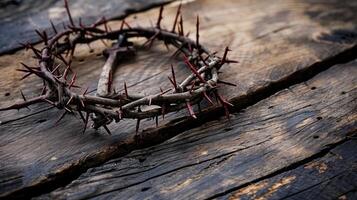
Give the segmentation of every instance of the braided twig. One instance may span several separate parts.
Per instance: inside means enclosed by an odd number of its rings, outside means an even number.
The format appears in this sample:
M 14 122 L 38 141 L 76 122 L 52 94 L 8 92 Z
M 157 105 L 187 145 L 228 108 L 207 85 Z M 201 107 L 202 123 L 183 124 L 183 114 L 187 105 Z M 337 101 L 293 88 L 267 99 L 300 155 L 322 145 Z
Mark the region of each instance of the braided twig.
M 227 58 L 228 46 L 222 58 L 215 55 L 199 43 L 199 19 L 197 15 L 196 34 L 196 41 L 190 39 L 184 34 L 182 17 L 180 9 L 182 5 L 178 8 L 172 30 L 170 31 L 161 28 L 161 23 L 163 11 L 163 7 L 161 7 L 156 27 L 132 27 L 123 20 L 119 30 L 112 30 L 108 27 L 106 18 L 102 18 L 91 25 L 85 26 L 80 21 L 78 26 L 73 20 L 66 0 L 64 1 L 69 19 L 69 23 L 62 32 L 58 32 L 51 22 L 54 34 L 51 38 L 46 32 L 36 31 L 41 38 L 44 46 L 40 51 L 29 43 L 23 45 L 28 49 L 32 50 L 38 62 L 38 67 L 31 67 L 21 62 L 24 68 L 17 70 L 25 73 L 24 79 L 31 75 L 36 75 L 44 81 L 44 87 L 40 96 L 27 100 L 21 91 L 24 102 L 9 106 L 0 110 L 20 109 L 39 102 L 46 102 L 59 109 L 65 110 L 58 122 L 67 114 L 79 113 L 85 125 L 84 132 L 87 126 L 90 115 L 93 122 L 92 127 L 96 129 L 103 127 L 110 134 L 107 124 L 113 121 L 118 122 L 124 118 L 137 119 L 136 131 L 138 132 L 140 120 L 146 118 L 156 118 L 156 125 L 158 121 L 158 116 L 182 109 L 186 107 L 191 117 L 196 118 L 192 105 L 198 103 L 204 98 L 213 105 L 210 95 L 215 95 L 217 99 L 225 108 L 227 116 L 229 115 L 227 106 L 232 105 L 218 94 L 217 87 L 218 82 L 229 85 L 236 85 L 219 80 L 218 71 L 223 64 L 236 62 Z M 161 40 L 167 45 L 172 45 L 178 49 L 174 55 L 181 53 L 184 55 L 184 61 L 186 65 L 192 72 L 189 76 L 180 83 L 176 80 L 174 68 L 171 64 L 172 77 L 168 77 L 173 87 L 159 93 L 146 96 L 142 95 L 129 93 L 124 82 L 124 93 L 118 93 L 112 87 L 112 76 L 114 69 L 120 57 L 134 54 L 134 44 L 128 40 L 134 37 L 143 37 L 148 39 L 144 45 L 151 46 L 154 40 Z M 87 95 L 87 90 L 82 94 L 78 94 L 70 90 L 75 87 L 76 73 L 72 71 L 71 64 L 76 45 L 83 44 L 105 39 L 117 41 L 112 47 L 105 50 L 108 56 L 99 79 L 96 96 Z

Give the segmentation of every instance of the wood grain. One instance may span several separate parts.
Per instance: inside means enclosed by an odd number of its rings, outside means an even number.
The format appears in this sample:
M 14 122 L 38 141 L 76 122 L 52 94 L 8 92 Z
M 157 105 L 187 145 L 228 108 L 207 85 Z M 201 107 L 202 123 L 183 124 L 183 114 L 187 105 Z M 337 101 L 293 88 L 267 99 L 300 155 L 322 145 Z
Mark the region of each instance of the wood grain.
M 195 15 L 200 13 L 201 23 L 201 41 L 212 50 L 223 50 L 227 44 L 233 51 L 228 58 L 238 60 L 240 64 L 223 66 L 221 76 L 223 80 L 238 84 L 238 87 L 221 86 L 222 95 L 228 98 L 238 107 L 254 104 L 257 100 L 288 86 L 311 76 L 310 72 L 318 73 L 339 62 L 352 59 L 356 48 L 356 5 L 350 1 L 316 1 L 312 4 L 308 1 L 240 1 L 228 0 L 218 4 L 213 0 L 187 1 L 183 7 L 185 30 L 195 31 Z M 97 132 L 91 130 L 82 135 L 83 123 L 74 117 L 66 118 L 58 124 L 54 125 L 61 113 L 54 109 L 38 112 L 50 106 L 41 103 L 28 110 L 1 112 L 0 117 L 0 181 L 0 196 L 5 197 L 33 193 L 38 194 L 64 185 L 88 168 L 102 163 L 115 156 L 124 155 L 135 149 L 161 142 L 183 131 L 199 125 L 209 118 L 216 118 L 220 115 L 214 110 L 208 115 L 201 115 L 197 121 L 186 118 L 186 110 L 166 116 L 166 120 L 160 122 L 161 126 L 155 130 L 153 121 L 143 121 L 141 127 L 145 130 L 140 141 L 134 139 L 135 121 L 128 120 L 109 126 L 114 136 L 107 136 L 101 129 Z M 167 52 L 164 46 L 156 43 L 151 50 L 139 48 L 136 58 L 124 61 L 115 73 L 115 84 L 118 90 L 123 89 L 124 79 L 129 87 L 129 92 L 137 92 L 154 93 L 159 91 L 159 87 L 169 88 L 167 77 L 170 73 L 170 63 L 175 64 L 178 80 L 190 71 L 182 66 L 181 58 L 169 59 L 173 51 Z M 35 65 L 28 52 L 19 51 L 11 55 L 0 56 L 0 107 L 22 100 L 18 92 L 20 88 L 29 97 L 40 93 L 41 81 L 31 78 L 21 82 L 17 81 L 22 75 L 14 70 L 20 67 L 19 60 Z M 101 53 L 104 47 L 101 42 L 91 44 L 93 51 L 89 50 L 87 46 L 80 46 L 77 50 L 74 65 L 79 78 L 78 84 L 84 86 L 82 92 L 87 85 L 93 91 L 97 84 L 101 68 L 105 61 Z M 150 20 L 155 21 L 159 11 L 156 9 L 128 17 L 128 21 L 132 24 L 150 25 Z M 166 7 L 164 13 L 164 26 L 171 27 L 178 3 L 173 3 Z M 114 28 L 121 26 L 120 22 L 114 21 L 109 25 Z
M 100 166 L 90 169 L 66 187 L 57 190 L 38 199 L 54 198 L 59 199 L 208 199 L 219 197 L 234 189 L 278 173 L 285 172 L 280 175 L 266 181 L 274 181 L 262 189 L 268 190 L 270 186 L 274 188 L 269 195 L 281 197 L 291 193 L 275 194 L 279 189 L 289 185 L 293 187 L 296 180 L 305 183 L 299 187 L 309 187 L 310 182 L 303 175 L 310 176 L 309 172 L 317 169 L 323 173 L 331 167 L 338 168 L 331 175 L 326 173 L 321 179 L 328 179 L 339 174 L 355 179 L 357 173 L 355 166 L 357 147 L 346 142 L 357 134 L 357 118 L 357 77 L 357 61 L 349 64 L 334 67 L 320 74 L 309 81 L 289 88 L 237 114 L 230 120 L 222 119 L 205 124 L 197 128 L 185 132 L 159 145 L 145 149 L 134 151 L 126 156 L 111 160 Z M 320 160 L 313 160 L 313 158 L 321 156 L 323 162 L 325 152 L 342 143 L 348 146 L 344 154 L 346 160 L 337 162 L 332 165 L 326 162 L 322 165 Z M 341 195 L 349 190 L 356 189 L 356 185 L 351 179 L 347 181 L 345 176 L 346 181 L 330 180 L 343 185 L 334 195 Z M 317 191 L 312 192 L 306 191 L 305 198 L 309 195 L 315 195 Z M 274 183 L 276 179 L 281 180 L 280 184 Z
M 255 183 L 228 194 L 217 199 L 297 199 L 356 199 L 355 191 L 357 187 L 357 147 L 356 149 L 357 141 L 354 139 L 345 142 L 332 149 L 326 154 L 307 163 L 270 178 Z
M 0 55 L 6 53 L 10 53 L 21 48 L 20 42 L 28 42 L 35 43 L 40 40 L 39 36 L 35 33 L 34 29 L 45 30 L 53 34 L 49 20 L 52 20 L 58 30 L 64 29 L 62 23 L 68 24 L 68 18 L 65 11 L 63 0 L 49 0 L 43 1 L 29 0 L 23 1 L 25 0 L 8 1 L 6 0 L 0 7 Z M 148 9 L 157 5 L 169 2 L 173 0 L 138 0 L 134 1 L 126 0 L 109 0 L 105 1 L 87 0 L 68 0 L 72 15 L 76 23 L 81 19 L 83 23 L 91 24 L 103 16 L 109 19 L 121 18 L 129 14 Z

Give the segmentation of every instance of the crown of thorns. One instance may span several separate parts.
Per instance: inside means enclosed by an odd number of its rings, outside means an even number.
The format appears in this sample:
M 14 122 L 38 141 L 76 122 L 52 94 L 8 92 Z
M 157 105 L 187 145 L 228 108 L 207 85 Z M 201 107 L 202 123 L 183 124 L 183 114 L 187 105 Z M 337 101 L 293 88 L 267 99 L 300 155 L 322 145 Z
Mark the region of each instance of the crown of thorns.
M 215 96 L 217 101 L 224 107 L 227 116 L 229 116 L 228 108 L 231 104 L 220 95 L 217 90 L 217 84 L 220 83 L 235 86 L 234 84 L 219 80 L 218 71 L 225 63 L 236 63 L 226 57 L 229 50 L 227 46 L 222 57 L 217 56 L 199 43 L 199 19 L 197 15 L 196 32 L 196 40 L 191 40 L 184 32 L 183 22 L 180 3 L 175 17 L 172 29 L 167 31 L 160 26 L 162 19 L 163 5 L 160 9 L 158 19 L 155 27 L 132 27 L 123 19 L 119 30 L 111 30 L 104 17 L 90 25 L 83 25 L 80 20 L 77 26 L 72 19 L 67 0 L 63 0 L 69 20 L 69 25 L 64 26 L 64 31 L 58 32 L 52 22 L 53 36 L 49 37 L 46 31 L 36 31 L 45 46 L 40 50 L 28 43 L 22 45 L 31 50 L 38 61 L 38 66 L 34 67 L 21 63 L 24 68 L 17 70 L 25 73 L 21 80 L 34 74 L 43 80 L 44 85 L 40 96 L 27 100 L 21 90 L 23 102 L 14 104 L 0 110 L 20 109 L 39 102 L 46 102 L 59 109 L 64 110 L 57 122 L 64 118 L 66 114 L 73 114 L 78 113 L 84 123 L 84 133 L 90 117 L 93 121 L 92 128 L 97 129 L 102 127 L 110 134 L 107 125 L 113 121 L 118 122 L 125 118 L 137 119 L 136 132 L 138 132 L 140 120 L 147 118 L 154 118 L 158 125 L 158 116 L 185 108 L 187 109 L 191 117 L 196 118 L 192 105 L 199 104 L 204 98 L 213 105 L 211 96 Z M 163 41 L 166 46 L 171 45 L 178 48 L 173 55 L 183 54 L 185 65 L 193 72 L 180 83 L 176 80 L 174 68 L 171 64 L 172 76 L 168 78 L 173 87 L 153 95 L 130 94 L 124 81 L 124 93 L 116 92 L 112 86 L 112 74 L 117 63 L 119 55 L 129 55 L 134 53 L 134 45 L 128 39 L 134 37 L 143 37 L 148 40 L 143 44 L 151 46 L 154 40 Z M 104 39 L 116 41 L 111 48 L 105 50 L 108 56 L 100 76 L 95 97 L 88 94 L 88 88 L 81 94 L 74 93 L 72 89 L 76 87 L 76 74 L 71 68 L 72 58 L 77 44 L 90 43 L 94 41 Z M 152 109 L 141 109 L 148 106 Z

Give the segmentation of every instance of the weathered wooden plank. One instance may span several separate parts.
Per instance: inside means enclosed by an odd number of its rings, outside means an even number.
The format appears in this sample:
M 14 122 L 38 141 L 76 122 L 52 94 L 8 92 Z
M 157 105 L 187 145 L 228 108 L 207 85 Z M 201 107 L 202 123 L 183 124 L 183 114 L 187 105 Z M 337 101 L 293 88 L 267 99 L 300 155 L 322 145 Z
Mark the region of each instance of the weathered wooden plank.
M 141 150 L 136 150 L 124 157 L 114 159 L 101 166 L 90 169 L 66 187 L 57 190 L 42 198 L 71 199 L 85 199 L 89 198 L 102 199 L 208 199 L 221 196 L 227 192 L 279 172 L 284 172 L 303 164 L 313 158 L 323 155 L 326 151 L 356 135 L 357 131 L 357 87 L 357 61 L 349 64 L 334 67 L 320 74 L 309 81 L 284 90 L 269 98 L 237 114 L 230 120 L 222 119 L 204 124 L 200 127 L 187 131 L 159 145 Z M 355 165 L 356 155 L 352 153 L 357 150 L 356 146 L 349 145 L 351 158 L 342 162 L 347 166 Z M 345 188 L 356 187 L 355 183 L 342 182 L 351 184 Z M 351 168 L 352 172 L 356 177 L 356 170 Z M 292 182 L 292 178 L 285 180 Z M 312 163 L 308 162 L 312 168 Z
M 351 59 L 348 53 L 353 53 L 356 46 L 355 34 L 356 20 L 355 5 L 349 1 L 316 2 L 312 4 L 308 1 L 238 1 L 228 0 L 220 4 L 212 0 L 200 0 L 186 3 L 183 7 L 185 23 L 185 30 L 195 30 L 195 12 L 201 15 L 201 41 L 213 50 L 219 50 L 229 44 L 234 51 L 230 58 L 240 60 L 241 64 L 225 66 L 222 70 L 224 80 L 237 83 L 238 87 L 222 87 L 222 94 L 230 99 L 239 107 L 247 104 L 247 100 L 252 101 L 252 97 L 263 96 L 285 87 L 304 76 L 312 76 L 303 72 L 318 72 L 340 61 L 340 58 Z M 55 109 L 33 115 L 28 115 L 48 106 L 38 105 L 29 110 L 2 112 L 0 118 L 3 123 L 0 127 L 0 156 L 1 170 L 0 196 L 36 193 L 64 184 L 90 166 L 99 164 L 115 155 L 122 155 L 134 149 L 162 141 L 184 130 L 197 125 L 206 119 L 218 116 L 216 112 L 211 112 L 212 115 L 200 117 L 196 122 L 190 119 L 176 119 L 185 115 L 186 110 L 166 117 L 175 120 L 167 124 L 168 120 L 162 122 L 162 126 L 157 129 L 145 131 L 142 142 L 133 140 L 135 123 L 129 120 L 110 126 L 114 136 L 108 136 L 90 131 L 85 134 L 80 134 L 83 127 L 80 121 L 72 117 L 66 118 L 55 127 L 54 124 L 60 114 Z M 170 63 L 178 63 L 169 59 L 172 53 L 167 53 L 163 46 L 155 46 L 151 51 L 140 50 L 135 60 L 128 60 L 117 70 L 115 82 L 120 90 L 125 79 L 130 87 L 128 92 L 135 91 L 153 93 L 159 91 L 159 87 L 167 88 Z M 19 51 L 14 54 L 0 57 L 0 97 L 1 107 L 21 98 L 16 92 L 22 88 L 27 96 L 33 96 L 40 92 L 41 81 L 31 78 L 23 82 L 17 82 L 21 75 L 14 71 L 19 66 L 18 61 L 33 62 L 27 52 Z M 105 61 L 99 54 L 104 46 L 99 42 L 91 45 L 95 52 L 88 50 L 86 46 L 79 47 L 74 65 L 79 77 L 78 84 L 95 88 L 100 72 L 100 67 Z M 157 16 L 157 9 L 128 18 L 133 23 L 150 24 L 149 19 L 155 20 Z M 172 4 L 165 9 L 164 23 L 170 28 L 178 4 Z M 177 67 L 178 77 L 182 77 L 188 71 L 181 67 Z M 153 127 L 154 123 L 146 120 L 141 127 Z M 119 26 L 121 22 L 114 22 L 110 24 L 114 28 Z M 20 120 L 10 121 L 24 116 L 29 116 Z
M 62 22 L 68 24 L 68 20 L 64 6 L 63 0 L 48 0 L 44 1 L 28 0 L 24 1 L 19 0 L 15 1 L 6 1 L 0 4 L 0 55 L 4 53 L 12 52 L 21 48 L 20 42 L 29 42 L 34 43 L 40 40 L 39 36 L 35 33 L 34 29 L 46 30 L 50 33 L 53 33 L 49 20 L 50 18 L 59 30 L 63 28 Z M 145 10 L 162 3 L 167 3 L 173 0 L 141 0 L 137 1 L 123 0 L 98 1 L 94 0 L 68 0 L 69 4 L 72 9 L 72 15 L 76 23 L 81 18 L 82 22 L 90 24 L 96 21 L 99 17 L 103 16 L 107 19 L 121 18 L 131 13 L 137 12 L 141 10 Z
M 303 199 L 353 199 L 353 191 L 356 191 L 357 185 L 357 170 L 356 166 L 357 160 L 357 141 L 354 139 L 339 145 L 328 152 L 327 154 L 320 158 L 315 159 L 307 163 L 270 178 L 258 182 L 230 193 L 217 199 L 294 199 L 298 200 Z

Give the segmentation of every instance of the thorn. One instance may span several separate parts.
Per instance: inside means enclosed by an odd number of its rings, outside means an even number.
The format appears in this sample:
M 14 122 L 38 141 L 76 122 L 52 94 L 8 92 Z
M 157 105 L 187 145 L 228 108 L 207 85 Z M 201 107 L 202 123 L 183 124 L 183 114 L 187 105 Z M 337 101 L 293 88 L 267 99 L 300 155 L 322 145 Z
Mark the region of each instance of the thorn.
M 132 29 L 130 25 L 124 20 L 126 19 L 123 19 L 120 27 L 120 31 L 122 31 L 124 27 L 124 25 L 128 27 L 130 29 Z
M 161 87 L 160 88 L 161 94 L 159 95 L 163 95 L 169 92 L 170 91 L 172 90 L 170 89 L 166 89 L 168 90 L 163 91 Z
M 45 85 L 42 90 L 41 93 L 41 95 L 44 95 L 46 92 L 46 85 Z
M 84 109 L 85 105 L 82 99 L 80 97 L 79 100 L 81 104 L 81 105 Z
M 181 9 L 182 3 L 181 1 L 178 7 L 174 21 L 173 27 L 171 32 L 173 32 L 174 34 L 176 27 L 176 23 L 177 25 L 178 18 L 181 12 Z
M 164 6 L 163 8 L 163 4 L 160 8 L 159 15 L 156 26 L 156 28 L 161 29 L 160 24 L 161 24 L 161 20 L 164 18 L 162 17 Z
M 32 75 L 32 72 L 30 72 L 26 74 L 19 80 L 24 80 L 25 79 L 31 75 Z
M 137 119 L 136 128 L 136 136 L 138 134 L 140 123 L 140 119 Z
M 58 125 L 59 122 L 64 118 L 67 113 L 67 110 L 64 111 L 64 112 L 58 119 L 55 123 L 55 126 Z
M 179 26 L 180 24 L 179 29 L 179 34 L 180 36 L 184 36 L 183 20 L 182 15 L 180 15 L 180 16 L 180 17 Z
M 174 86 L 174 89 L 177 90 L 175 82 L 168 76 L 168 78 L 173 86 Z
M 48 43 L 48 36 L 46 31 L 45 30 L 43 31 L 44 41 L 45 45 L 49 44 Z
M 65 70 L 62 76 L 66 81 L 67 79 L 68 72 L 72 69 L 69 69 L 72 67 L 69 65 L 68 65 Z
M 86 117 L 84 123 L 84 128 L 82 133 L 85 133 L 87 126 L 89 118 L 89 114 L 90 113 L 86 112 Z
M 79 109 L 78 112 L 83 122 L 85 123 L 85 119 L 81 111 Z
M 225 58 L 224 63 L 239 63 L 239 61 L 226 59 Z
M 227 105 L 232 106 L 230 107 L 234 107 L 235 106 L 226 100 L 220 95 L 218 95 L 218 98 L 219 100 Z
M 166 108 L 165 104 L 163 104 L 162 107 L 161 111 L 162 117 L 163 121 L 165 117 Z
M 72 101 L 74 96 L 71 96 L 69 100 L 67 101 L 66 106 L 68 106 L 71 102 Z
M 45 101 L 50 104 L 54 107 L 56 107 L 55 103 L 47 99 L 42 99 Z
M 228 105 L 233 107 L 233 105 L 227 101 L 220 95 L 219 96 L 218 92 L 215 92 L 215 94 L 218 99 L 224 108 L 226 117 L 229 119 L 230 119 Z
M 81 94 L 84 96 L 86 95 L 88 91 L 88 87 L 86 87 L 85 91 Z
M 188 49 L 192 54 L 193 51 L 191 43 L 188 43 Z
M 37 72 L 34 70 L 38 70 L 39 68 L 30 67 L 27 65 L 21 62 L 20 63 L 21 65 L 27 69 L 28 69 L 29 72 Z
M 70 113 L 74 114 L 73 113 L 73 112 L 69 107 L 68 109 L 65 105 L 64 108 L 64 109 Z
M 56 72 L 61 65 L 62 64 L 58 64 L 51 72 L 53 75 L 54 73 L 55 72 Z
M 179 48 L 177 48 L 177 50 L 171 55 L 171 59 L 172 58 L 179 54 L 180 51 L 184 48 L 185 44 L 181 44 Z
M 24 72 L 25 73 L 29 73 L 30 71 L 23 69 L 16 69 L 16 71 Z
M 170 52 L 169 44 L 166 40 L 164 40 L 164 44 L 168 52 L 169 50 Z
M 75 80 L 76 82 L 77 73 L 73 73 L 75 74 L 73 75 L 71 81 L 69 85 L 69 90 L 73 85 L 74 87 Z
M 173 80 L 174 85 L 175 89 L 176 91 L 177 89 L 177 85 L 175 73 L 173 65 L 171 63 L 171 69 Z
M 205 99 L 212 105 L 214 105 L 213 101 L 211 100 L 206 92 L 204 92 L 202 93 Z
M 27 102 L 26 98 L 21 89 L 20 91 L 21 95 L 24 101 Z
M 147 46 L 145 45 L 150 44 L 148 45 L 150 49 L 152 45 L 154 41 L 154 40 L 160 33 L 161 32 L 156 32 L 153 36 L 148 39 L 142 46 Z
M 104 124 L 102 125 L 103 127 L 109 135 L 112 135 L 108 127 Z
M 124 80 L 124 89 L 126 97 L 127 98 L 129 98 L 128 93 L 126 82 Z
M 40 31 L 36 29 L 35 30 L 35 31 L 40 38 L 45 42 L 46 42 L 45 39 L 44 35 L 42 35 Z
M 206 82 L 201 76 L 199 73 L 192 64 L 191 64 L 186 56 L 184 56 L 184 60 L 186 64 L 196 76 L 202 83 L 206 83 Z
M 228 51 L 231 51 L 228 46 L 225 48 L 225 51 L 221 61 L 221 65 L 223 65 L 225 62 L 226 64 L 226 62 Z
M 192 117 L 195 119 L 197 119 L 197 118 L 189 101 L 186 101 L 186 105 L 190 115 Z
M 71 14 L 69 9 L 68 2 L 67 0 L 64 0 L 65 6 L 67 13 L 71 26 L 75 27 Z
M 55 34 L 59 33 L 57 31 L 57 30 L 54 25 L 52 20 L 50 20 L 51 26 Z
M 236 88 L 237 85 L 232 83 L 220 80 L 219 79 L 217 83 L 220 83 L 231 86 L 235 86 Z
M 32 46 L 30 43 L 27 43 L 26 46 L 26 50 L 29 49 L 31 49 L 37 58 L 40 59 L 41 58 L 40 51 Z
M 107 21 L 105 17 L 102 17 L 104 25 L 105 31 L 105 33 L 108 33 L 109 29 L 108 28 Z
M 192 93 L 193 90 L 196 83 L 196 81 L 193 81 L 191 85 L 190 91 L 188 92 Z

